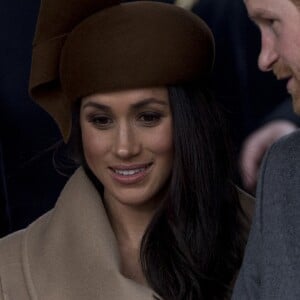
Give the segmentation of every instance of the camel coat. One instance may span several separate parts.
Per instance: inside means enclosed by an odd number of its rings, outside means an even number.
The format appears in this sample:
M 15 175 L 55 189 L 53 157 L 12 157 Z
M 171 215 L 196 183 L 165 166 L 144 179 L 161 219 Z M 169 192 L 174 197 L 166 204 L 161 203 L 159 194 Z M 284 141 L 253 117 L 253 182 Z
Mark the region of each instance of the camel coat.
M 88 178 L 82 168 L 79 168 L 67 183 L 60 196 L 54 209 L 41 217 L 24 230 L 20 231 L 8 236 L 0 241 L 0 300 L 92 300 L 96 299 L 115 300 L 126 299 L 135 300 L 153 300 L 154 292 L 149 288 L 124 277 L 120 272 L 120 259 L 116 240 L 98 192 Z

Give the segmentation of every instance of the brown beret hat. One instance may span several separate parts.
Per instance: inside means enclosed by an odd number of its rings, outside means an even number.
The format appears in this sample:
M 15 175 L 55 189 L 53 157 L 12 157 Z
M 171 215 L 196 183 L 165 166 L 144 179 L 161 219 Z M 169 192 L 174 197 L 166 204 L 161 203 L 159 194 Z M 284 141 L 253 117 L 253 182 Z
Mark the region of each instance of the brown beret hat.
M 30 92 L 35 101 L 45 109 L 56 121 L 65 140 L 69 137 L 71 125 L 71 108 L 74 101 L 90 94 L 125 89 L 178 84 L 191 81 L 200 81 L 210 74 L 214 58 L 214 44 L 212 34 L 206 25 L 199 17 L 188 11 L 174 5 L 150 1 L 138 1 L 120 4 L 120 1 L 106 0 L 43 0 L 41 5 L 34 43 L 33 50 L 30 84 Z

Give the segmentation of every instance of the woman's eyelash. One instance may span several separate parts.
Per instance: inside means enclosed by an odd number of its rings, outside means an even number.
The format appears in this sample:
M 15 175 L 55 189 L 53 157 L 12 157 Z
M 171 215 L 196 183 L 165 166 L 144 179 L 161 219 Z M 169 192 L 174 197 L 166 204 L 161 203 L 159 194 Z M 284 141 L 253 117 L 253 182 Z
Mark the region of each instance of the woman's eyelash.
M 159 113 L 155 112 L 143 112 L 145 113 L 141 113 L 138 117 L 138 119 L 142 121 L 142 122 L 149 123 L 155 123 L 159 121 L 162 117 L 163 116 Z
M 150 112 L 143 112 L 137 115 L 136 120 L 138 122 L 143 126 L 147 126 L 149 127 L 157 125 L 161 120 L 163 116 L 162 113 L 156 112 L 152 112 L 148 111 Z M 92 123 L 95 127 L 104 128 L 109 128 L 114 122 L 113 118 L 111 116 L 103 115 L 92 114 L 87 116 L 87 118 L 88 122 Z
M 96 115 L 90 115 L 92 116 L 88 116 L 88 121 L 96 125 L 102 126 L 106 126 L 112 123 L 112 118 L 108 116 Z

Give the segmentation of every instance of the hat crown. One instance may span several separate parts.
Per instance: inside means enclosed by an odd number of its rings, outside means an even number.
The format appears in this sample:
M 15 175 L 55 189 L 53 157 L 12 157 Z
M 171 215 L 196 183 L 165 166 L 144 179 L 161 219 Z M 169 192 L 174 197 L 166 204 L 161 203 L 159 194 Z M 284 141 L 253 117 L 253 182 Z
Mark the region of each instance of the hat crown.
M 197 16 L 176 6 L 168 4 L 148 1 L 136 1 L 108 8 L 93 15 L 79 24 L 69 36 L 62 52 L 60 67 L 60 80 L 65 94 L 73 101 L 93 93 L 106 92 L 115 90 L 128 89 L 177 84 L 207 78 L 211 71 L 214 58 L 214 46 L 212 34 L 204 22 Z

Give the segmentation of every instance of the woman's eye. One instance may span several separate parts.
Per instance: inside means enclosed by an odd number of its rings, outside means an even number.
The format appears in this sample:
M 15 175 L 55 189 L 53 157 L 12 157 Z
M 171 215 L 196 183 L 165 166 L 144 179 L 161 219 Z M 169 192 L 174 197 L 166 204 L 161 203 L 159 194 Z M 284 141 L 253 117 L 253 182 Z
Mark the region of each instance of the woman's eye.
M 148 126 L 156 125 L 161 119 L 161 115 L 157 113 L 154 113 L 150 112 L 148 113 L 144 113 L 140 114 L 138 119 L 143 122 L 143 124 L 147 125 Z
M 90 122 L 97 127 L 105 128 L 110 126 L 113 122 L 113 121 L 110 117 L 104 116 L 92 116 L 91 118 L 90 116 L 89 122 Z

